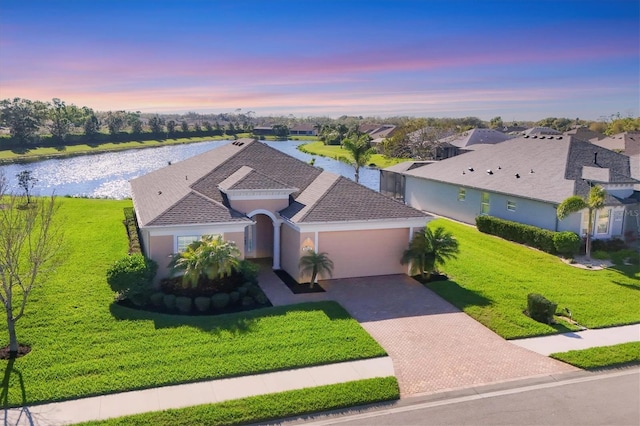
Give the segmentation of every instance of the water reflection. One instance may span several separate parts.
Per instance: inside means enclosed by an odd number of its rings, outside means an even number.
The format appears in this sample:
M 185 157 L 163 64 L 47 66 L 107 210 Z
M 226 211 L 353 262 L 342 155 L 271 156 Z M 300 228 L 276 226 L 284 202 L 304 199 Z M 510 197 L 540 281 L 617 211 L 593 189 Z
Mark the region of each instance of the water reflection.
M 123 151 L 49 160 L 33 163 L 0 166 L 0 173 L 3 172 L 8 179 L 11 190 L 18 191 L 16 175 L 24 170 L 30 170 L 33 176 L 38 180 L 33 193 L 37 195 L 62 195 L 109 198 L 120 199 L 130 197 L 129 180 L 166 166 L 170 162 L 174 163 L 204 152 L 230 142 L 231 141 L 210 141 L 183 145 L 175 145 L 155 148 L 135 149 Z M 305 162 L 315 158 L 315 166 L 354 179 L 354 167 L 332 159 L 306 154 L 296 149 L 303 141 L 288 141 L 276 142 L 266 141 L 264 143 Z M 375 169 L 363 168 L 360 172 L 360 183 L 377 191 L 379 184 L 379 172 Z

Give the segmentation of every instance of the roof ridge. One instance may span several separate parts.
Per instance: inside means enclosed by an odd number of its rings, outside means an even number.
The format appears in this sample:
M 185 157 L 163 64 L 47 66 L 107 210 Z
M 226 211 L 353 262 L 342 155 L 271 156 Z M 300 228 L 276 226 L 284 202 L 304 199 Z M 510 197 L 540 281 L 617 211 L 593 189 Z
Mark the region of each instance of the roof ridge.
M 316 199 L 307 211 L 300 217 L 299 221 L 303 221 L 317 206 L 327 195 L 333 187 L 335 187 L 338 182 L 344 177 L 338 174 L 336 179 L 327 187 L 322 195 Z M 325 172 L 335 176 L 337 175 L 331 172 Z M 321 175 L 317 176 L 320 177 Z

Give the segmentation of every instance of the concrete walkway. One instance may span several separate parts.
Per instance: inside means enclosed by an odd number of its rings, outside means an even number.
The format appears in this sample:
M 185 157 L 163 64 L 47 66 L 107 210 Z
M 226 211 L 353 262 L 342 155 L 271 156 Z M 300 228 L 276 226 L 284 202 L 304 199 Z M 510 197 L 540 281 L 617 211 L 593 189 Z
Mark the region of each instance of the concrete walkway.
M 602 346 L 608 346 L 631 342 L 640 342 L 640 323 L 631 325 L 599 329 L 592 329 L 576 332 L 572 332 L 555 335 L 513 340 L 509 341 L 518 346 L 538 353 L 547 356 L 554 353 L 585 349 Z
M 60 425 L 112 418 L 135 414 L 225 401 L 259 395 L 379 377 L 394 376 L 392 361 L 387 357 L 370 359 L 340 363 L 255 375 L 155 388 L 100 396 L 34 406 L 3 410 L 4 420 L 3 425 Z

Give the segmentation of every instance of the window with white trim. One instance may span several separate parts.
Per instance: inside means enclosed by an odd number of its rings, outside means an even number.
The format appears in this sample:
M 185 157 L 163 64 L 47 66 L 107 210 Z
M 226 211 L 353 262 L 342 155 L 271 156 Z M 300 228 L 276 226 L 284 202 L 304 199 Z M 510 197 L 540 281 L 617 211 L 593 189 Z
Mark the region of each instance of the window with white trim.
M 465 201 L 466 197 L 466 189 L 461 187 L 458 192 L 458 201 Z
M 481 215 L 488 215 L 490 211 L 490 196 L 488 192 L 483 192 L 482 194 L 481 209 Z
M 201 236 L 178 236 L 177 239 L 177 252 L 179 253 L 184 252 L 189 245 L 194 242 L 199 240 Z
M 610 214 L 611 209 L 602 209 L 598 211 L 596 223 L 596 234 L 609 234 Z
M 516 201 L 512 200 L 507 200 L 506 205 L 507 210 L 510 211 L 516 211 Z

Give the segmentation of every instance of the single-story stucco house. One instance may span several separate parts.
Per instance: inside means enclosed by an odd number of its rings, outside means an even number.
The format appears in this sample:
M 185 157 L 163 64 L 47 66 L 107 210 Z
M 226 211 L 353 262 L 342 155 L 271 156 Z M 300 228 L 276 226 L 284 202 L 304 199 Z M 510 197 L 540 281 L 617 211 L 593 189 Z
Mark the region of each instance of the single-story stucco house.
M 235 242 L 244 258 L 273 258 L 273 269 L 283 269 L 300 282 L 298 262 L 306 250 L 325 251 L 334 263 L 333 278 L 340 278 L 407 273 L 407 266 L 400 265 L 400 258 L 414 232 L 425 226 L 431 216 L 394 200 L 341 176 L 321 170 L 253 139 L 241 139 L 142 176 L 131 181 L 132 195 L 145 255 L 159 263 L 159 277 L 169 274 L 167 268 L 171 255 L 184 250 L 187 245 L 207 234 L 222 235 L 224 239 Z
M 632 178 L 629 157 L 569 136 L 524 136 L 436 162 L 402 171 L 405 203 L 418 209 L 473 224 L 477 215 L 488 215 L 556 231 L 572 231 L 582 236 L 586 235 L 588 214 L 586 210 L 573 214 L 561 221 L 557 218 L 557 206 L 570 195 L 587 196 L 592 185 L 600 185 L 607 191 L 606 206 L 597 212 L 593 237 L 603 239 L 622 236 L 627 231 L 637 233 L 639 225 L 637 196 L 633 186 L 639 182 Z

